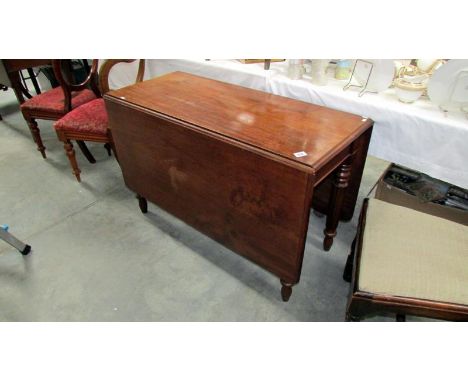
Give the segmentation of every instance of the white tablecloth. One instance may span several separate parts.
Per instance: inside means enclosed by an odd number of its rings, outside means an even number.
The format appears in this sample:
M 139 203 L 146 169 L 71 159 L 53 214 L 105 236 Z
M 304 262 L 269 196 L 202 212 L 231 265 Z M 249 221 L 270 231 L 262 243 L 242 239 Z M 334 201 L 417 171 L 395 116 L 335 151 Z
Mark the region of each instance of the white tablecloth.
M 372 118 L 375 122 L 369 153 L 371 155 L 415 169 L 437 178 L 468 189 L 468 120 L 462 112 L 450 112 L 447 117 L 427 99 L 421 99 L 413 104 L 404 104 L 398 101 L 393 89 L 377 94 L 366 93 L 363 97 L 358 97 L 358 91 L 353 89 L 346 91 L 341 90 L 348 81 L 340 81 L 330 78 L 326 86 L 313 85 L 307 75 L 302 80 L 291 80 L 286 76 L 287 62 L 272 63 L 269 71 L 263 70 L 263 64 L 242 64 L 234 60 L 187 60 L 147 60 L 145 78 L 147 79 L 174 71 L 182 71 L 203 76 L 316 104 Z M 134 76 L 130 76 L 124 71 L 120 74 L 116 72 L 111 77 L 112 87 L 120 87 L 134 81 Z

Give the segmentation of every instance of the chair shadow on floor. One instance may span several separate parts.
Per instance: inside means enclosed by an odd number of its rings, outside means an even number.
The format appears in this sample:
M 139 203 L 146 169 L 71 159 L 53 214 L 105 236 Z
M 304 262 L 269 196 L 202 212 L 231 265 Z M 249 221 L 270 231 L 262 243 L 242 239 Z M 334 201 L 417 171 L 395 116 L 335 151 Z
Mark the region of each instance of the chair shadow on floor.
M 11 124 L 7 121 L 4 118 L 0 123 L 4 125 L 11 130 L 20 135 L 28 139 L 29 141 L 31 138 L 31 136 L 29 130 L 25 124 L 24 129 L 20 126 L 15 125 Z M 6 115 L 2 114 L 3 117 L 5 117 L 5 116 Z
M 9 104 L 5 104 L 0 107 L 0 115 L 4 118 L 19 112 L 20 110 L 18 103 L 7 103 Z M 5 122 L 5 120 L 2 121 Z M 1 96 L 1 92 L 0 94 Z

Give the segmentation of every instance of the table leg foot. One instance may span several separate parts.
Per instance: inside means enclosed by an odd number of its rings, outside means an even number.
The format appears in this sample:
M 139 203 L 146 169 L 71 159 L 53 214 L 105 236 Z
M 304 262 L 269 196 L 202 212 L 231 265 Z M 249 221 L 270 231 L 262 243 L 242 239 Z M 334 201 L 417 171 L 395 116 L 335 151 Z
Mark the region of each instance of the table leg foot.
M 282 286 L 281 290 L 282 300 L 286 302 L 288 301 L 292 293 L 292 287 L 294 284 L 283 281 L 285 280 L 280 280 Z
M 139 207 L 142 213 L 147 213 L 148 209 L 147 204 L 147 200 L 143 197 L 139 195 L 135 196 L 137 197 L 139 203 Z
M 333 243 L 334 239 L 335 235 L 336 237 L 336 233 L 334 234 L 330 234 L 326 232 L 325 231 L 325 236 L 323 242 L 323 248 L 325 251 L 329 251 Z

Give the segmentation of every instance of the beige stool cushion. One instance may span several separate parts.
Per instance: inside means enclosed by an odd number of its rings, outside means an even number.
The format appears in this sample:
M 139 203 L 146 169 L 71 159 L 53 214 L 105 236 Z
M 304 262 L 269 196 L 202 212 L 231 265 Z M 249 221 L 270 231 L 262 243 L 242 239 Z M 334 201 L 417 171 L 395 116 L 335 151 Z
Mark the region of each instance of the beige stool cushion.
M 408 297 L 468 305 L 468 227 L 454 222 L 371 198 L 368 205 L 361 256 L 358 289 L 375 294 Z

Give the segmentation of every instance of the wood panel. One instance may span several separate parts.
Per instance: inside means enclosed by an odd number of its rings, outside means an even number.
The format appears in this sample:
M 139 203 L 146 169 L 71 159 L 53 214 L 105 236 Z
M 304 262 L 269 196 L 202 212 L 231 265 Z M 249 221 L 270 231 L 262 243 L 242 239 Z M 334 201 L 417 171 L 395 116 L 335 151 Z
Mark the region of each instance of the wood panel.
M 128 187 L 227 247 L 255 262 L 290 283 L 298 283 L 300 272 L 311 199 L 310 181 L 311 175 L 283 163 L 219 140 L 203 132 L 184 127 L 148 112 L 144 113 L 135 109 L 125 108 L 106 98 L 106 106 L 109 112 L 109 120 L 125 182 Z

